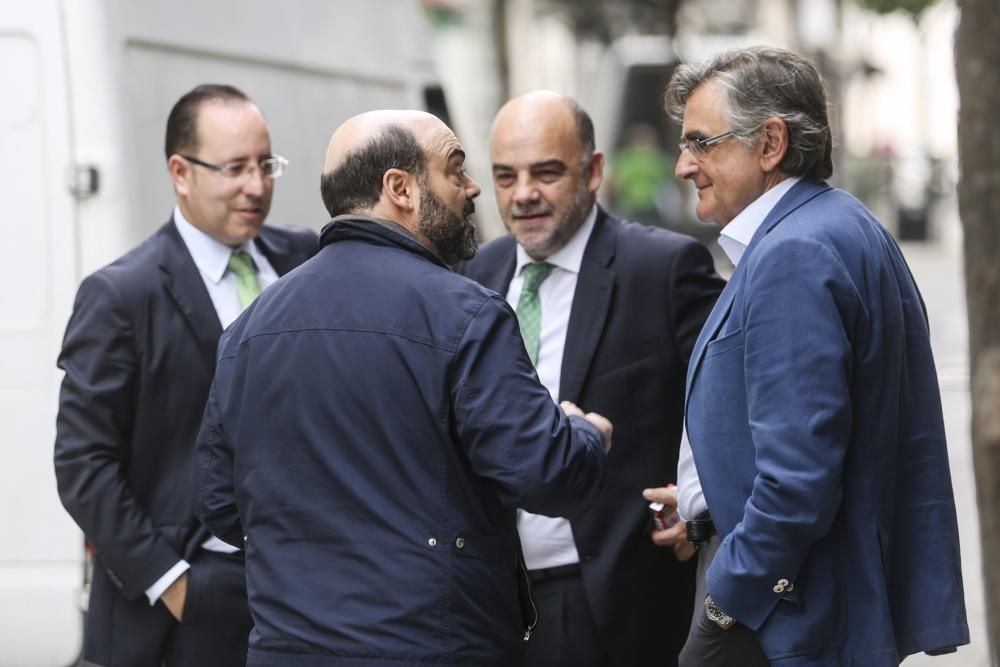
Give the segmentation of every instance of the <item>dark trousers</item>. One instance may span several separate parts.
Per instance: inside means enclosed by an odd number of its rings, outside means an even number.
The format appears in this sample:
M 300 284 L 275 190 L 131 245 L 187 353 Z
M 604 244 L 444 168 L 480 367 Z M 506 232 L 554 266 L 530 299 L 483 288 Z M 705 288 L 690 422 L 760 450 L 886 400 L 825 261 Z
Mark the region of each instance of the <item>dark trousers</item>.
M 613 664 L 599 637 L 598 630 L 592 616 L 581 575 L 574 575 L 533 584 L 532 593 L 539 616 L 538 624 L 526 648 L 522 662 L 522 667 L 606 667 Z
M 248 637 L 252 624 L 247 604 L 243 554 L 224 554 L 200 550 L 191 561 L 187 594 L 181 622 L 177 622 L 160 601 L 151 607 L 146 596 L 130 601 L 121 596 L 98 563 L 95 567 L 85 631 L 84 658 L 86 664 L 119 667 L 245 667 Z
M 720 538 L 716 534 L 698 553 L 698 566 L 694 613 L 687 641 L 679 656 L 679 667 L 768 667 L 769 662 L 752 630 L 738 622 L 728 629 L 724 630 L 705 616 L 704 601 L 707 594 L 706 581 L 706 572 L 720 544 Z

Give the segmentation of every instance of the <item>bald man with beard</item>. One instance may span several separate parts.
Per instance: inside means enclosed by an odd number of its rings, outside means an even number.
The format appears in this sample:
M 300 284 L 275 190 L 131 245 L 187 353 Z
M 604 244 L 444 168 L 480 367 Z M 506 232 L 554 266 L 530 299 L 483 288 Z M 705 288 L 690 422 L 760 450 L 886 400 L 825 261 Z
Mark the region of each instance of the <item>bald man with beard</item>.
M 449 265 L 476 253 L 471 213 L 480 187 L 464 172 L 464 148 L 449 128 L 428 113 L 378 110 L 352 118 L 333 133 L 320 187 L 332 221 L 323 229 L 318 256 L 270 288 L 226 333 L 220 345 L 217 372 L 199 439 L 198 515 L 217 536 L 231 544 L 245 546 L 249 603 L 256 626 L 250 637 L 248 666 L 510 665 L 517 662 L 535 621 L 517 540 L 515 507 L 556 516 L 574 516 L 585 510 L 600 491 L 612 426 L 603 417 L 554 403 L 536 377 L 520 337 L 514 313 L 502 297 L 449 270 Z

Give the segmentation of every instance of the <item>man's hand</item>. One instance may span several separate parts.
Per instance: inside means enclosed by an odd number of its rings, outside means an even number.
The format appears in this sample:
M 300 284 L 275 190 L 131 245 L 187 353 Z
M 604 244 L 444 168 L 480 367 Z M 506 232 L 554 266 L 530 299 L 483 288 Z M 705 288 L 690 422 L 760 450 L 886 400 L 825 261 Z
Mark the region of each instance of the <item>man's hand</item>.
M 189 576 L 189 571 L 186 571 L 166 589 L 161 596 L 160 599 L 174 618 L 178 621 L 181 621 L 187 592 L 187 587 Z
M 603 416 L 597 413 L 591 412 L 585 414 L 580 408 L 570 401 L 562 401 L 560 405 L 564 412 L 569 416 L 577 416 L 582 417 L 595 426 L 601 433 L 604 444 L 604 450 L 607 454 L 612 444 L 612 436 L 613 426 L 610 421 Z
M 678 520 L 674 525 L 662 530 L 652 530 L 650 536 L 653 543 L 659 546 L 669 546 L 678 560 L 685 561 L 691 558 L 696 552 L 694 545 L 687 540 L 686 525 L 684 521 Z M 643 490 L 643 497 L 648 501 L 662 503 L 673 508 L 675 512 L 678 504 L 677 487 L 673 485 Z

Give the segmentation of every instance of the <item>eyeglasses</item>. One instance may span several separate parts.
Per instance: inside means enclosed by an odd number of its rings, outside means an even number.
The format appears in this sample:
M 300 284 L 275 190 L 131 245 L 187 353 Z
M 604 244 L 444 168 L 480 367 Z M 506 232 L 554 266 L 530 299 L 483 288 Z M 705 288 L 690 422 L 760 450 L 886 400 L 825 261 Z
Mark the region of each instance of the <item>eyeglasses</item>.
M 706 154 L 711 146 L 729 137 L 734 135 L 734 131 L 730 130 L 708 138 L 701 138 L 683 139 L 678 145 L 681 152 L 689 148 L 694 156 L 698 156 Z
M 268 178 L 275 179 L 280 177 L 289 163 L 287 159 L 278 155 L 272 155 L 255 163 L 250 161 L 235 161 L 220 165 L 203 161 L 194 157 L 181 154 L 180 157 L 193 164 L 198 165 L 216 172 L 227 178 L 236 179 L 249 176 L 255 166 L 259 169 L 262 176 Z

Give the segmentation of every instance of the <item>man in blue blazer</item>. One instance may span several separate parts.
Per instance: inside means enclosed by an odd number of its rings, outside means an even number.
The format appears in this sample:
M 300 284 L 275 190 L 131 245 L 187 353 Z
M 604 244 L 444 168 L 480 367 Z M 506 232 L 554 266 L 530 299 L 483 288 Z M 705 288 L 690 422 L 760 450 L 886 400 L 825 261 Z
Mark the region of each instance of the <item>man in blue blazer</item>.
M 682 126 L 681 154 L 675 172 L 698 187 L 697 216 L 723 226 L 721 244 L 737 268 L 699 336 L 688 372 L 686 426 L 697 475 L 680 479 L 682 499 L 691 484 L 700 485 L 721 543 L 703 578 L 704 612 L 693 628 L 681 662 L 693 665 L 895 665 L 909 654 L 947 652 L 969 641 L 964 602 L 957 529 L 939 393 L 922 299 L 896 243 L 860 201 L 822 182 L 832 174 L 831 139 L 825 91 L 814 67 L 797 55 L 778 49 L 754 48 L 726 52 L 702 64 L 679 66 L 667 89 L 667 110 Z
M 194 515 L 193 457 L 195 440 L 215 367 L 216 347 L 221 333 L 253 295 L 247 281 L 262 289 L 317 252 L 316 234 L 310 230 L 262 226 L 285 161 L 272 153 L 268 129 L 261 112 L 241 91 L 226 85 L 201 85 L 177 101 L 167 121 L 165 156 L 178 201 L 170 220 L 135 249 L 85 279 L 79 289 L 58 364 L 66 373 L 60 394 L 55 449 L 55 469 L 61 501 L 97 551 L 85 628 L 83 658 L 91 665 L 240 667 L 246 663 L 247 638 L 252 624 L 247 605 L 242 552 L 216 540 Z M 232 257 L 243 256 L 247 273 L 237 273 Z

